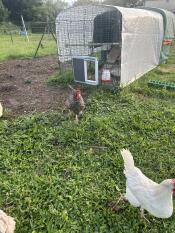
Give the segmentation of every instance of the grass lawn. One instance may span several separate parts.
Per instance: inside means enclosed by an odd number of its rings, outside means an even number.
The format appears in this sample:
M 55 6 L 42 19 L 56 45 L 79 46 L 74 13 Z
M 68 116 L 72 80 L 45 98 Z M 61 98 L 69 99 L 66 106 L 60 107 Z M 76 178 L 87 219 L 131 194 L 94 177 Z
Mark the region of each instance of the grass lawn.
M 40 34 L 29 34 L 29 42 L 26 41 L 25 37 L 17 35 L 13 35 L 13 43 L 12 43 L 10 35 L 0 35 L 0 61 L 16 58 L 29 58 L 34 56 L 36 50 L 42 35 Z M 44 47 L 39 49 L 38 56 L 56 54 L 57 52 L 56 44 L 51 35 L 45 35 L 43 39 L 42 43 Z
M 16 218 L 17 224 L 17 233 L 93 233 L 158 233 L 175 233 L 175 214 L 170 218 L 166 220 L 157 219 L 149 215 L 150 224 L 139 218 L 139 210 L 126 203 L 119 203 L 120 212 L 113 208 L 119 196 L 119 191 L 125 192 L 125 179 L 123 173 L 123 162 L 119 150 L 125 147 L 129 148 L 133 154 L 137 166 L 148 176 L 155 181 L 160 182 L 165 179 L 175 177 L 175 91 L 171 91 L 148 88 L 147 84 L 148 80 L 153 79 L 175 81 L 175 49 L 173 49 L 169 64 L 157 68 L 128 87 L 115 94 L 109 91 L 98 88 L 93 88 L 87 102 L 86 110 L 79 125 L 73 124 L 73 120 L 58 113 L 39 114 L 22 116 L 12 121 L 3 119 L 0 120 L 0 162 L 1 182 L 0 208 Z M 104 149 L 93 149 L 93 145 L 107 147 Z

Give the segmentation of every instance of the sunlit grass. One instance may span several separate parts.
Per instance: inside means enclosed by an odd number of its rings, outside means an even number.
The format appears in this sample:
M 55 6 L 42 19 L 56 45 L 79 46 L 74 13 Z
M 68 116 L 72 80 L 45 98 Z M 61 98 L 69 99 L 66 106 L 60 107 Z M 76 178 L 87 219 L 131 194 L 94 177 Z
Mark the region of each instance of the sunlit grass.
M 115 94 L 101 88 L 87 88 L 92 91 L 86 102 L 86 109 L 79 124 L 74 124 L 74 118 L 55 112 L 22 116 L 13 121 L 2 118 L 0 122 L 0 161 L 1 183 L 0 208 L 15 218 L 17 222 L 17 228 L 16 233 L 111 233 L 166 233 L 173 233 L 175 228 L 175 215 L 168 219 L 162 220 L 148 215 L 149 223 L 139 218 L 139 210 L 126 203 L 115 205 L 119 196 L 119 191 L 125 192 L 125 180 L 123 172 L 123 162 L 119 151 L 123 148 L 129 148 L 133 154 L 136 165 L 148 176 L 155 181 L 159 182 L 167 178 L 174 178 L 175 170 L 175 97 L 174 92 L 166 90 L 160 90 L 148 87 L 147 83 L 150 79 L 173 80 L 174 74 L 171 70 L 174 66 L 173 60 L 175 55 L 173 52 L 168 65 L 164 65 L 150 72 L 128 87 Z M 60 79 L 55 76 L 50 79 L 55 84 L 64 84 L 63 75 Z M 69 72 L 66 80 L 71 81 Z
M 12 41 L 10 35 L 0 35 L 0 61 L 16 58 L 32 58 L 34 55 L 42 35 L 40 34 L 29 34 L 29 43 L 27 40 L 24 36 L 14 35 L 12 35 Z M 43 40 L 42 43 L 43 47 L 39 49 L 38 54 L 38 56 L 41 56 L 55 54 L 57 53 L 56 43 L 54 39 L 53 39 L 51 35 L 45 35 Z

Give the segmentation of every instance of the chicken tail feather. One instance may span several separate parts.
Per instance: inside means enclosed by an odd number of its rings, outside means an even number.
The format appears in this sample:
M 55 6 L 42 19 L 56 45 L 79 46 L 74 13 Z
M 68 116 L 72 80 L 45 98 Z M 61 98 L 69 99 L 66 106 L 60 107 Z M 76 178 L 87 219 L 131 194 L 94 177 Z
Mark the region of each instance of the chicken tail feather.
M 124 166 L 126 171 L 129 170 L 133 169 L 134 165 L 134 163 L 133 156 L 132 156 L 130 151 L 126 149 L 123 149 L 120 151 L 124 161 Z

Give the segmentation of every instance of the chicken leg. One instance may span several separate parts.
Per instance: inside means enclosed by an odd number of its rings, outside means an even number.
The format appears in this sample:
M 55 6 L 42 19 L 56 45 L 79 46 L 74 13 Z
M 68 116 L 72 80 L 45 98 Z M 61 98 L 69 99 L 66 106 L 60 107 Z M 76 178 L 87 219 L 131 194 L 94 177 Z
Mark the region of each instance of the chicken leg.
M 125 196 L 125 194 L 121 193 L 120 192 L 120 196 L 116 204 L 117 204 L 122 201 L 125 201 L 126 203 L 127 200 Z
M 75 123 L 78 124 L 79 122 L 78 115 L 76 113 Z
M 140 211 L 140 216 L 143 220 L 144 219 L 149 223 L 150 223 L 148 219 L 145 217 L 144 210 L 143 208 L 140 208 L 141 213 Z

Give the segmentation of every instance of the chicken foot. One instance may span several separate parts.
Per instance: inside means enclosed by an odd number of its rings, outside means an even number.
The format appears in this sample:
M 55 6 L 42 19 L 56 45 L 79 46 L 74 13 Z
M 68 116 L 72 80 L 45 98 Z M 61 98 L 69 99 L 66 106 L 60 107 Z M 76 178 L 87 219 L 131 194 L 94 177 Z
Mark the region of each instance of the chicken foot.
M 120 196 L 116 204 L 119 204 L 119 202 L 124 201 L 126 202 L 127 200 L 125 196 L 125 194 L 121 193 L 120 192 Z
M 119 202 L 123 201 L 127 201 L 125 197 L 125 194 L 119 193 L 120 195 L 119 200 L 118 198 L 116 202 L 109 203 L 111 204 L 107 206 L 111 208 L 110 209 L 116 212 L 117 212 L 123 209 L 123 208 L 118 207 Z

